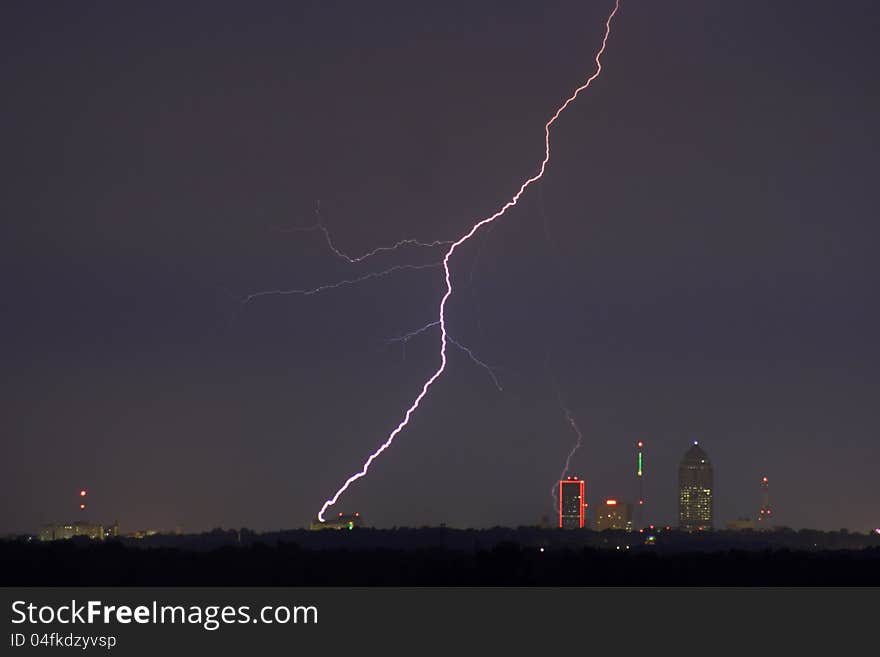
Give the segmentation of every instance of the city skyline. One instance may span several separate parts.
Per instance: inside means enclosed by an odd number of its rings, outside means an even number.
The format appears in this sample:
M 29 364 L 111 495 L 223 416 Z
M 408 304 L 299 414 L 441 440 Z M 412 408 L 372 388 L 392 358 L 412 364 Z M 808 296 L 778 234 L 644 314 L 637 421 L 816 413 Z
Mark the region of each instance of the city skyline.
M 208 13 L 162 1 L 141 7 L 61 6 L 50 12 L 16 4 L 0 28 L 0 79 L 9 93 L 0 113 L 8 130 L 0 288 L 7 311 L 0 332 L 6 417 L 2 477 L 13 503 L 0 510 L 0 533 L 27 532 L 47 523 L 77 520 L 75 512 L 126 527 L 250 527 L 259 530 L 304 526 L 328 497 L 392 431 L 424 381 L 439 367 L 437 329 L 399 340 L 434 320 L 445 286 L 437 253 L 422 249 L 377 255 L 376 266 L 337 258 L 316 226 L 316 209 L 340 252 L 361 253 L 411 237 L 430 242 L 456 238 L 513 196 L 542 160 L 545 124 L 573 89 L 591 75 L 612 2 L 500 3 L 290 5 L 272 1 L 253 8 L 221 0 Z M 633 444 L 645 440 L 644 521 L 677 524 L 677 468 L 685 440 L 699 440 L 713 457 L 715 527 L 759 509 L 761 476 L 773 480 L 773 522 L 793 528 L 869 530 L 878 522 L 876 373 L 880 367 L 876 201 L 872 178 L 880 145 L 876 9 L 867 1 L 852 2 L 845 16 L 831 15 L 822 3 L 747 1 L 723 6 L 689 0 L 673 8 L 623 2 L 602 60 L 603 74 L 553 125 L 553 157 L 544 176 L 504 218 L 457 250 L 449 312 L 449 366 L 403 434 L 332 512 L 360 510 L 377 526 L 436 525 L 475 527 L 530 525 L 552 511 L 548 493 L 568 455 L 590 498 L 636 501 Z M 262 289 L 309 289 L 395 267 L 393 274 L 316 295 L 248 298 Z M 572 456 L 574 416 L 583 441 Z M 79 489 L 88 489 L 88 502 L 70 500 Z
M 769 479 L 765 474 L 760 480 L 760 494 L 756 496 L 757 511 L 750 515 L 746 513 L 717 521 L 714 514 L 714 497 L 717 492 L 714 485 L 713 465 L 697 440 L 692 440 L 678 466 L 677 487 L 678 523 L 668 524 L 664 518 L 638 518 L 639 509 L 645 509 L 644 478 L 646 472 L 644 465 L 645 442 L 640 439 L 637 443 L 637 491 L 631 496 L 627 494 L 611 498 L 602 492 L 587 494 L 588 486 L 584 478 L 571 474 L 556 484 L 556 525 L 563 529 L 603 529 L 628 527 L 628 532 L 655 525 L 673 527 L 686 531 L 741 528 L 761 529 L 792 528 L 770 516 Z M 99 525 L 119 527 L 118 519 L 108 524 L 85 519 L 87 488 L 78 490 L 70 509 L 79 508 L 72 515 L 43 525 L 38 532 L 25 532 L 33 534 L 54 531 L 58 528 L 72 529 L 75 524 L 82 524 L 91 530 Z M 314 518 L 304 525 L 293 524 L 279 529 L 353 528 L 364 525 L 359 512 L 348 513 L 339 511 L 324 521 Z M 519 523 L 523 527 L 545 525 L 549 519 L 545 515 L 533 522 Z M 623 476 L 615 489 L 619 493 L 632 487 Z M 468 527 L 445 522 L 438 525 L 467 529 Z M 877 528 L 868 528 L 865 533 L 877 533 Z M 184 530 L 178 525 L 173 531 L 179 534 Z M 747 501 L 740 501 L 739 507 L 748 507 Z M 433 526 L 424 523 L 420 526 Z

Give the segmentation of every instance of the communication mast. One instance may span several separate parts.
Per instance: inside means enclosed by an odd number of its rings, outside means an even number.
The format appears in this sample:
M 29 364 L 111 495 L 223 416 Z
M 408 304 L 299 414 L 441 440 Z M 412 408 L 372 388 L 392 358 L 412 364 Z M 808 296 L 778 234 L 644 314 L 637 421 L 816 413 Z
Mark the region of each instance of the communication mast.
M 637 517 L 636 521 L 639 528 L 641 528 L 643 523 L 644 491 L 643 474 L 644 474 L 643 467 L 643 452 L 644 442 L 640 439 L 637 443 L 637 468 L 636 472 L 637 476 L 638 491 Z
M 769 498 L 769 481 L 767 476 L 763 476 L 761 481 L 762 497 L 762 502 L 758 517 L 758 528 L 769 528 L 772 517 L 772 510 Z

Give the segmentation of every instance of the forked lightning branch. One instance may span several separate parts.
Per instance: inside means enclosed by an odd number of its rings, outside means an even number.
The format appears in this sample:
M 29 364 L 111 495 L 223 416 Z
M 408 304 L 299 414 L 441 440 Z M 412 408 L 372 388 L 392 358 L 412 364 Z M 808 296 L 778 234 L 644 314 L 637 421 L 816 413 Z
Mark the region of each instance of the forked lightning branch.
M 436 318 L 429 326 L 438 325 L 440 329 L 440 364 L 434 373 L 424 382 L 419 393 L 406 411 L 402 419 L 379 447 L 368 456 L 361 469 L 347 478 L 334 495 L 325 501 L 317 514 L 320 521 L 324 522 L 324 514 L 354 482 L 365 476 L 374 460 L 387 449 L 406 426 L 434 383 L 441 377 L 447 367 L 447 348 L 450 343 L 456 344 L 448 334 L 446 306 L 453 293 L 452 272 L 452 259 L 457 249 L 468 241 L 482 228 L 502 217 L 511 208 L 517 204 L 527 189 L 543 177 L 551 157 L 550 130 L 565 109 L 600 75 L 602 70 L 601 57 L 605 51 L 611 28 L 611 23 L 619 8 L 620 0 L 615 0 L 615 4 L 605 22 L 604 36 L 595 57 L 595 71 L 558 107 L 544 126 L 544 157 L 535 173 L 523 181 L 517 192 L 493 214 L 477 221 L 462 235 L 456 240 L 426 242 L 408 238 L 399 240 L 391 246 L 379 247 L 359 256 L 351 256 L 342 252 L 334 246 L 329 233 L 322 223 L 308 230 L 322 230 L 329 247 L 335 254 L 351 263 L 359 262 L 379 253 L 391 252 L 410 246 L 429 248 L 444 246 L 446 250 L 439 264 L 443 269 L 446 289 L 440 301 Z M 406 269 L 416 269 L 411 265 L 398 265 L 388 269 L 310 289 L 270 290 L 252 293 L 243 300 L 249 302 L 257 298 L 272 295 L 310 295 L 365 281 Z M 439 265 L 431 264 L 418 267 L 434 267 Z

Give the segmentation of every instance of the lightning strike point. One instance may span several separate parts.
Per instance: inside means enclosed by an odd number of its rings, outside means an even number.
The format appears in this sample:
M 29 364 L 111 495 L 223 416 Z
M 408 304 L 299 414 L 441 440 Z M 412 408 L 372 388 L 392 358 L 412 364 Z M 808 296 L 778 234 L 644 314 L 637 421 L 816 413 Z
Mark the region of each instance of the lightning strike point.
M 360 470 L 349 477 L 331 498 L 326 500 L 317 515 L 320 521 L 324 522 L 324 514 L 328 507 L 334 505 L 351 484 L 366 475 L 372 462 L 391 445 L 396 437 L 407 425 L 411 417 L 434 383 L 445 371 L 447 363 L 447 347 L 449 340 L 447 333 L 445 310 L 447 303 L 453 292 L 450 267 L 450 261 L 457 248 L 469 240 L 484 226 L 490 224 L 506 213 L 508 209 L 516 205 L 528 187 L 542 178 L 551 157 L 550 140 L 550 129 L 565 109 L 600 75 L 602 70 L 601 57 L 605 50 L 610 33 L 612 20 L 619 9 L 620 0 L 615 0 L 615 5 L 605 23 L 605 30 L 600 49 L 595 55 L 596 71 L 561 104 L 544 126 L 544 138 L 545 154 L 537 173 L 525 180 L 515 195 L 493 214 L 474 223 L 468 232 L 450 244 L 443 258 L 442 264 L 444 271 L 446 290 L 440 302 L 438 319 L 441 331 L 440 366 L 425 382 L 420 392 L 405 413 L 404 417 L 384 441 L 367 459 Z

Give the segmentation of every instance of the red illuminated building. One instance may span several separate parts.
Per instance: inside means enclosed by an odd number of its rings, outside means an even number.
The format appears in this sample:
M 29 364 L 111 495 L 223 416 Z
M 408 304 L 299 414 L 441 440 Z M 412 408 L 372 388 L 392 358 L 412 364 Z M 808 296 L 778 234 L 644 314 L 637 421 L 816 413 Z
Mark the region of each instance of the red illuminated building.
M 585 482 L 575 477 L 569 477 L 559 482 L 559 527 L 565 529 L 584 528 L 584 498 Z

